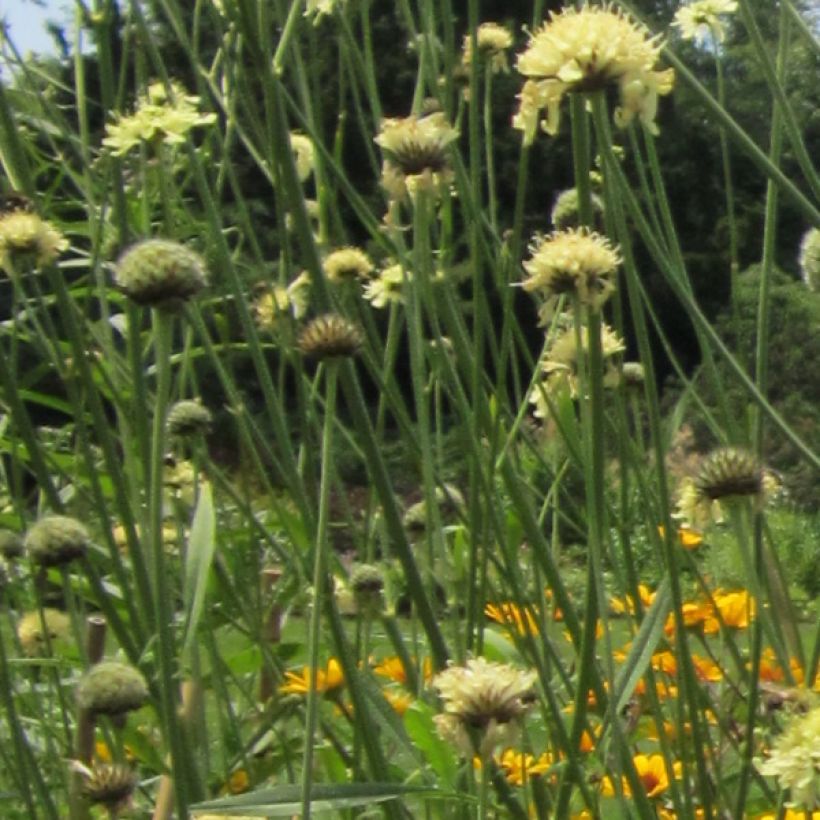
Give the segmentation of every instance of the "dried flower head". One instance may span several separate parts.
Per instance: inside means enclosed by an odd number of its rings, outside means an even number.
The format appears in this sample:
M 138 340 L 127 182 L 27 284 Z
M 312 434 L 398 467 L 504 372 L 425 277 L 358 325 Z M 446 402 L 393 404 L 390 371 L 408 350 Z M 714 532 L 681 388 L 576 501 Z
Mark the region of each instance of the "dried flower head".
M 344 247 L 334 251 L 327 255 L 322 264 L 323 270 L 329 282 L 338 283 L 359 280 L 368 280 L 374 269 L 373 264 L 365 252 L 356 247 Z
M 118 716 L 142 707 L 148 699 L 149 695 L 147 684 L 141 672 L 131 665 L 115 661 L 103 661 L 91 667 L 78 682 L 76 693 L 78 705 L 92 714 Z
M 138 101 L 135 111 L 129 115 L 122 115 L 106 126 L 106 136 L 102 142 L 114 156 L 123 156 L 142 143 L 157 142 L 174 145 L 184 142 L 186 134 L 195 127 L 211 124 L 216 121 L 216 114 L 203 114 L 198 111 L 199 97 L 186 94 L 184 88 L 175 82 L 171 83 L 170 92 L 162 82 L 150 84 L 145 94 Z
M 258 297 L 254 305 L 254 311 L 256 322 L 261 329 L 268 331 L 275 330 L 281 319 L 286 318 L 298 320 L 304 317 L 309 307 L 310 285 L 310 278 L 308 272 L 303 272 L 287 285 L 275 285 Z
M 395 264 L 384 269 L 374 278 L 365 283 L 363 293 L 364 298 L 375 308 L 381 309 L 392 303 L 403 303 L 405 299 L 404 292 L 404 283 L 412 279 L 411 271 L 407 271 L 399 264 Z
M 329 313 L 313 319 L 304 327 L 299 335 L 298 342 L 299 349 L 303 354 L 312 358 L 321 359 L 340 357 L 352 357 L 358 352 L 363 343 L 363 336 L 359 326 L 339 314 Z
M 295 132 L 291 132 L 289 136 L 292 150 L 299 179 L 303 182 L 307 180 L 313 172 L 315 167 L 315 154 L 312 140 L 308 137 L 302 134 Z
M 562 230 L 581 227 L 578 191 L 576 187 L 560 192 L 551 211 L 551 219 L 554 226 L 557 230 Z M 596 194 L 592 192 L 591 199 L 593 214 L 593 220 L 596 225 L 600 223 L 604 208 L 602 199 Z
M 114 283 L 137 304 L 173 310 L 202 290 L 207 285 L 207 273 L 204 261 L 201 256 L 180 243 L 162 239 L 149 239 L 137 243 L 126 250 L 117 261 L 114 271 Z
M 764 775 L 777 777 L 780 787 L 789 789 L 792 806 L 809 812 L 820 808 L 820 705 L 816 707 L 806 714 L 793 716 L 782 734 L 777 738 L 767 759 L 763 761 L 757 761 L 757 768 Z
M 499 745 L 510 743 L 517 732 L 517 723 L 531 705 L 536 675 L 534 671 L 523 671 L 507 664 L 493 663 L 480 657 L 466 661 L 465 666 L 450 666 L 432 680 L 442 699 L 444 711 L 436 720 L 437 728 L 444 738 L 455 743 L 465 756 L 479 753 L 483 758 Z
M 72 767 L 83 776 L 82 793 L 91 804 L 106 806 L 112 818 L 127 805 L 138 783 L 138 776 L 130 766 L 116 763 L 96 763 L 90 768 L 74 760 Z
M 541 110 L 546 108 L 546 116 L 541 125 L 548 134 L 558 133 L 560 101 L 566 93 L 593 91 L 612 85 L 620 90 L 621 106 L 615 113 L 616 124 L 624 126 L 637 115 L 653 132 L 658 96 L 671 92 L 674 80 L 673 70 L 657 71 L 655 67 L 661 48 L 661 41 L 610 5 L 596 7 L 585 4 L 579 9 L 569 7 L 550 15 L 550 19 L 532 35 L 527 49 L 518 56 L 517 70 L 528 78 L 519 96 L 520 108 L 512 124 L 523 131 L 526 145 L 532 143 Z
M 680 29 L 681 37 L 687 40 L 705 41 L 710 37 L 720 44 L 725 40 L 725 30 L 720 15 L 731 14 L 737 10 L 737 0 L 693 0 L 695 1 L 680 7 L 675 14 L 673 25 Z
M 547 236 L 536 236 L 530 246 L 531 258 L 522 264 L 529 277 L 521 284 L 525 290 L 538 292 L 545 300 L 541 312 L 541 321 L 548 322 L 560 296 L 566 294 L 576 297 L 581 304 L 597 310 L 605 303 L 615 288 L 615 272 L 621 261 L 617 248 L 605 237 L 584 227 L 577 229 L 553 232 Z
M 50 608 L 25 613 L 20 619 L 17 625 L 17 635 L 24 654 L 28 657 L 37 657 L 45 655 L 54 645 L 65 644 L 71 640 L 71 624 L 69 616 L 58 610 Z
M 213 418 L 211 412 L 197 400 L 184 400 L 175 403 L 170 409 L 166 421 L 166 428 L 170 436 L 181 438 L 188 438 L 209 432 Z
M 443 113 L 436 112 L 424 117 L 411 116 L 406 118 L 387 119 L 382 122 L 380 133 L 375 137 L 375 141 L 382 149 L 384 156 L 382 172 L 382 185 L 392 200 L 401 201 L 421 189 L 440 192 L 448 186 L 451 179 L 451 171 L 448 156 L 448 147 L 458 136 L 458 132 L 447 121 Z
M 60 253 L 68 248 L 68 241 L 51 223 L 44 220 L 37 214 L 23 209 L 14 210 L 0 214 L 0 267 L 11 275 L 18 269 L 29 265 L 40 267 L 50 264 L 56 260 Z
M 804 235 L 801 242 L 799 259 L 799 263 L 803 279 L 809 289 L 816 292 L 820 292 L 820 228 L 811 228 Z
M 476 31 L 478 58 L 487 62 L 492 73 L 507 72 L 509 68 L 506 52 L 513 44 L 511 32 L 505 27 L 493 22 L 486 22 L 479 25 Z M 468 69 L 472 62 L 472 37 L 468 34 L 464 36 L 462 54 L 462 65 Z
M 377 616 L 382 613 L 384 605 L 384 573 L 380 567 L 368 564 L 362 564 L 355 567 L 350 577 L 350 586 L 356 606 L 357 612 L 361 615 L 369 617 Z
M 76 519 L 59 515 L 51 515 L 43 518 L 34 523 L 27 532 L 24 539 L 25 549 L 34 562 L 43 566 L 55 566 L 64 564 L 81 557 L 86 553 L 90 540 L 88 530 Z

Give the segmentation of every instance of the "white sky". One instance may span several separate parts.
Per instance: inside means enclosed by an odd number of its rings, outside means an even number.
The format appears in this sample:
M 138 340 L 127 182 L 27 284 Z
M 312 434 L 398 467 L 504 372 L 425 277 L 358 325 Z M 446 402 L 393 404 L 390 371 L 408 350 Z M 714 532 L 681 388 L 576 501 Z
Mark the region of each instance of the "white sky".
M 46 53 L 53 53 L 55 49 L 52 39 L 46 29 L 47 20 L 62 24 L 71 19 L 72 4 L 66 0 L 43 0 L 42 4 L 27 0 L 0 0 L 0 18 L 6 23 L 9 38 L 23 55 L 30 51 Z

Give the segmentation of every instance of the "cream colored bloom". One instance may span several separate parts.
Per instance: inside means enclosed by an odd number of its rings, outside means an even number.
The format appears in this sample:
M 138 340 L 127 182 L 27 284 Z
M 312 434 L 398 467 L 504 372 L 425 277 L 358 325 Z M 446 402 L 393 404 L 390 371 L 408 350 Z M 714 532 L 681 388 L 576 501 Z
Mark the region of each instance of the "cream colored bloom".
M 303 318 L 307 312 L 309 300 L 310 276 L 304 271 L 287 286 L 281 285 L 275 285 L 259 297 L 254 304 L 254 311 L 257 324 L 264 330 L 273 330 L 281 318 L 287 316 L 297 320 Z
M 404 303 L 404 285 L 406 280 L 410 280 L 412 276 L 410 272 L 404 270 L 400 264 L 396 264 L 382 270 L 377 277 L 373 278 L 365 284 L 363 294 L 365 299 L 371 303 L 374 308 L 384 308 L 391 302 Z
M 382 184 L 391 199 L 399 201 L 421 189 L 440 192 L 448 186 L 452 176 L 447 152 L 449 144 L 458 138 L 458 131 L 451 127 L 442 112 L 436 112 L 425 116 L 384 120 L 375 141 L 382 149 L 384 156 L 382 172 Z
M 60 253 L 68 248 L 68 243 L 64 236 L 51 224 L 36 214 L 26 210 L 14 210 L 0 216 L 0 267 L 11 274 L 16 266 L 16 262 L 26 263 L 30 261 L 37 266 L 47 265 L 56 260 Z
M 526 50 L 518 56 L 517 70 L 528 79 L 520 95 L 520 108 L 512 123 L 524 132 L 525 144 L 532 143 L 541 109 L 547 109 L 542 126 L 550 135 L 558 132 L 560 103 L 565 93 L 598 90 L 614 84 L 620 91 L 622 106 L 616 110 L 616 122 L 623 127 L 637 115 L 653 132 L 658 95 L 670 93 L 674 80 L 673 70 L 657 71 L 655 67 L 661 48 L 660 40 L 610 5 L 596 7 L 585 5 L 579 10 L 567 7 L 559 14 L 551 13 L 550 20 L 534 33 Z
M 193 127 L 211 124 L 217 119 L 215 113 L 203 114 L 198 111 L 199 97 L 186 94 L 183 88 L 175 82 L 171 84 L 171 96 L 161 82 L 150 85 L 132 114 L 119 116 L 116 121 L 106 126 L 106 136 L 102 142 L 116 156 L 123 156 L 143 142 L 159 141 L 172 145 L 184 142 L 185 136 Z
M 810 228 L 803 237 L 800 248 L 799 263 L 803 279 L 809 289 L 813 291 L 820 291 L 820 228 Z
M 544 379 L 541 383 L 535 386 L 530 397 L 530 402 L 535 406 L 534 415 L 538 418 L 548 418 L 550 414 L 547 397 L 567 389 L 572 397 L 578 396 L 579 353 L 578 336 L 570 318 L 561 316 L 558 325 L 564 327 L 547 350 L 542 363 Z M 625 350 L 624 340 L 609 326 L 604 323 L 601 328 L 601 344 L 604 363 L 604 386 L 614 387 L 620 382 L 620 371 L 612 358 Z M 589 348 L 587 327 L 581 327 L 580 332 L 581 348 L 584 356 Z
M 673 25 L 680 29 L 682 38 L 688 40 L 692 39 L 702 42 L 711 37 L 720 44 L 725 40 L 725 30 L 720 15 L 731 14 L 737 10 L 737 0 L 695 0 L 690 3 L 679 8 L 675 15 Z
M 487 22 L 479 25 L 476 36 L 479 58 L 487 61 L 492 71 L 496 73 L 509 70 L 506 52 L 512 45 L 512 36 L 509 30 L 505 27 L 493 22 Z M 472 39 L 469 34 L 464 36 L 462 55 L 462 65 L 467 69 L 472 63 Z
M 545 299 L 541 314 L 542 321 L 548 321 L 561 295 L 574 295 L 580 303 L 597 310 L 604 304 L 615 288 L 615 272 L 621 261 L 617 248 L 605 237 L 584 227 L 554 232 L 547 236 L 536 236 L 530 247 L 531 258 L 522 264 L 529 277 L 521 283 L 524 290 L 536 292 Z
M 466 661 L 465 666 L 451 666 L 433 678 L 433 687 L 438 690 L 443 702 L 444 714 L 437 716 L 436 725 L 443 738 L 452 742 L 466 755 L 477 753 L 488 756 L 498 745 L 507 744 L 515 737 L 518 721 L 531 705 L 536 675 L 535 671 L 525 671 L 506 664 L 494 663 L 480 657 Z
M 300 181 L 304 182 L 308 179 L 315 169 L 315 154 L 312 140 L 308 137 L 302 134 L 295 132 L 291 132 L 289 136 L 297 171 Z
M 763 775 L 777 777 L 780 787 L 790 789 L 791 806 L 809 811 L 820 809 L 820 705 L 816 707 L 806 714 L 795 714 L 784 731 L 776 740 L 768 758 L 764 761 L 757 763 L 757 767 Z
M 354 280 L 365 280 L 369 278 L 374 269 L 373 264 L 365 252 L 358 248 L 348 246 L 333 251 L 325 258 L 322 264 L 325 275 L 330 282 L 339 283 Z

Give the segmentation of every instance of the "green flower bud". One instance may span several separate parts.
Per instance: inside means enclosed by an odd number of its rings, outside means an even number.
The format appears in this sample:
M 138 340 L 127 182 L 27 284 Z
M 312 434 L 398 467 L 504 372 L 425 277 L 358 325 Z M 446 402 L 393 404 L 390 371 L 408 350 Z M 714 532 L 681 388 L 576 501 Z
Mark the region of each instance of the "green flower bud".
M 5 530 L 0 530 L 0 557 L 4 558 L 8 560 L 17 558 L 22 555 L 24 547 L 23 540 L 19 534 L 12 531 L 3 529 Z
M 169 309 L 174 309 L 195 295 L 207 285 L 207 275 L 204 260 L 195 252 L 176 242 L 160 239 L 150 239 L 135 244 L 125 251 L 116 263 L 114 276 L 116 285 L 138 304 Z
M 363 564 L 356 567 L 353 571 L 350 578 L 350 586 L 352 590 L 357 612 L 364 617 L 375 617 L 382 613 L 384 606 L 383 594 L 384 586 L 384 577 L 381 569 L 373 565 Z
M 88 548 L 90 537 L 85 527 L 75 519 L 60 515 L 45 516 L 30 527 L 25 536 L 24 547 L 34 562 L 46 567 L 62 565 L 83 556 Z
M 186 438 L 201 434 L 207 433 L 212 423 L 212 416 L 209 410 L 198 401 L 192 400 L 183 400 L 173 405 L 168 414 L 166 424 L 169 435 L 181 438 Z
M 147 701 L 149 693 L 145 679 L 139 670 L 130 665 L 114 661 L 103 661 L 90 668 L 78 683 L 76 694 L 79 706 L 94 714 L 117 716 L 139 708 Z

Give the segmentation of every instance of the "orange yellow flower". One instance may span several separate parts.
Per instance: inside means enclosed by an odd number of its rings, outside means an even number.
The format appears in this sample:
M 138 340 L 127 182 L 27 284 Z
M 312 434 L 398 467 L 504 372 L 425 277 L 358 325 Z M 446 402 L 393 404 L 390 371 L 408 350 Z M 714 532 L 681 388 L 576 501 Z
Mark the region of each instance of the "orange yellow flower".
M 511 631 L 515 630 L 520 635 L 539 635 L 539 625 L 534 613 L 529 607 L 519 607 L 515 602 L 503 602 L 496 604 L 488 603 L 485 607 L 485 615 L 490 619 L 506 627 Z
M 315 685 L 316 692 L 326 693 L 342 687 L 344 683 L 344 675 L 339 661 L 335 658 L 331 658 L 328 662 L 325 670 L 319 669 L 313 670 L 306 666 L 299 672 L 289 671 L 285 673 L 285 682 L 279 688 L 280 693 L 304 695 Z
M 407 681 L 407 672 L 401 660 L 398 656 L 391 656 L 384 659 L 373 668 L 374 673 L 380 676 L 401 684 L 406 685 Z M 424 681 L 429 681 L 432 676 L 432 664 L 431 660 L 428 656 L 422 663 L 422 670 Z
M 680 778 L 682 771 L 682 766 L 681 762 L 674 762 L 671 774 L 668 769 L 663 755 L 657 754 L 648 755 L 638 754 L 633 757 L 633 763 L 647 795 L 650 798 L 659 796 L 669 787 L 670 773 L 672 778 Z M 604 777 L 601 782 L 602 794 L 610 796 L 615 794 L 614 786 L 611 777 Z M 625 776 L 622 781 L 622 789 L 625 796 L 632 796 L 632 790 Z
M 385 689 L 383 695 L 395 712 L 400 716 L 404 715 L 413 702 L 413 697 L 407 692 Z
M 511 748 L 506 748 L 497 759 L 498 764 L 504 772 L 508 782 L 514 785 L 522 785 L 531 778 L 542 774 L 548 770 L 552 764 L 552 756 L 546 752 L 542 754 L 537 758 L 533 755 L 528 753 L 517 751 Z
M 631 594 L 629 594 L 623 598 L 611 598 L 610 603 L 611 611 L 615 614 L 623 614 L 625 613 L 634 614 L 636 610 L 635 602 Z M 639 584 L 638 589 L 638 596 L 644 609 L 651 605 L 655 597 L 655 592 L 652 592 L 646 584 Z
M 691 527 L 681 526 L 677 530 L 679 545 L 685 549 L 690 550 L 696 549 L 702 545 L 704 540 L 702 535 L 698 530 Z M 663 525 L 659 525 L 657 529 L 661 538 L 665 537 L 665 529 Z

